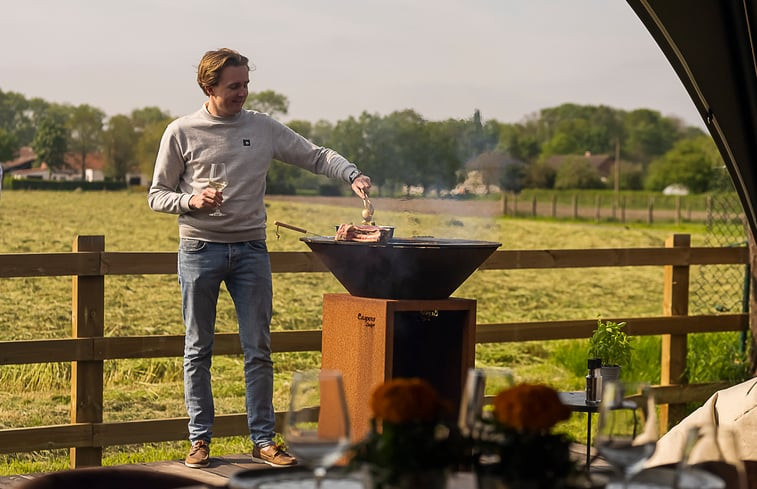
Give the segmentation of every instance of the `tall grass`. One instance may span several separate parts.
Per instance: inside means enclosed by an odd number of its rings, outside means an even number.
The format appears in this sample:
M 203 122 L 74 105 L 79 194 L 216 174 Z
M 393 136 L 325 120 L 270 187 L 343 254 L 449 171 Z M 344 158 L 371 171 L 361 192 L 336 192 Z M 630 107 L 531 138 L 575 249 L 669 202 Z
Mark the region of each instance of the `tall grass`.
M 477 323 L 660 315 L 662 310 L 662 269 L 655 266 L 580 270 L 491 270 L 475 272 L 453 295 L 477 299 Z M 57 192 L 5 190 L 0 201 L 0 253 L 66 252 L 77 235 L 104 235 L 108 251 L 175 251 L 178 244 L 176 217 L 149 211 L 144 192 Z M 397 236 L 428 235 L 501 241 L 503 249 L 658 247 L 674 232 L 691 232 L 693 246 L 704 245 L 704 229 L 688 223 L 687 227 L 578 223 L 404 213 L 377 209 L 382 222 L 394 224 Z M 128 420 L 184 416 L 181 359 L 175 358 L 106 361 L 105 421 Z M 183 334 L 178 284 L 175 276 L 106 276 L 105 331 L 108 336 Z M 68 337 L 71 333 L 71 280 L 67 277 L 0 279 L 0 341 Z M 69 364 L 43 364 L 0 368 L 0 428 L 69 423 L 70 369 Z M 512 368 L 517 380 L 542 382 L 564 390 L 581 389 L 585 373 L 587 340 L 563 340 L 477 345 L 476 361 L 479 366 L 506 366 Z M 274 278 L 274 303 L 273 330 L 320 329 L 323 294 L 345 291 L 329 273 L 309 274 L 277 274 Z M 738 348 L 738 334 L 690 335 L 689 374 L 692 380 L 738 379 L 743 375 L 744 357 Z M 279 220 L 296 224 L 318 233 L 333 233 L 333 225 L 359 218 L 360 201 L 352 208 L 273 201 L 267 206 L 269 221 Z M 216 407 L 219 414 L 244 412 L 241 357 L 215 357 L 213 367 Z M 178 459 L 184 456 L 187 443 L 159 443 L 106 448 L 104 464 L 111 464 Z M 0 456 L 0 475 L 61 469 L 67 464 L 65 450 Z M 292 371 L 320 365 L 319 352 L 274 354 L 276 384 L 274 402 L 276 410 L 284 410 Z M 659 380 L 660 339 L 656 337 L 634 338 L 633 360 L 626 374 L 655 382 Z M 270 228 L 267 241 L 271 251 L 307 251 L 298 233 L 282 230 L 279 239 Z M 236 331 L 234 308 L 227 294 L 221 293 L 216 331 Z M 244 436 L 214 439 L 213 454 L 241 453 L 251 448 Z M 580 440 L 585 436 L 585 427 L 577 417 L 563 428 Z

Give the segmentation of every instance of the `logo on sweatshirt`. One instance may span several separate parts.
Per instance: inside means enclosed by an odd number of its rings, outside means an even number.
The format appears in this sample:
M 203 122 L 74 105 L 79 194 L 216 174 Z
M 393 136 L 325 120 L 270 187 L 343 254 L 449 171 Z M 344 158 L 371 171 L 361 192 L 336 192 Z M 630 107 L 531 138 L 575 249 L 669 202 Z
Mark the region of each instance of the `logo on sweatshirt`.
M 243 139 L 243 146 L 251 146 L 251 141 L 248 139 Z

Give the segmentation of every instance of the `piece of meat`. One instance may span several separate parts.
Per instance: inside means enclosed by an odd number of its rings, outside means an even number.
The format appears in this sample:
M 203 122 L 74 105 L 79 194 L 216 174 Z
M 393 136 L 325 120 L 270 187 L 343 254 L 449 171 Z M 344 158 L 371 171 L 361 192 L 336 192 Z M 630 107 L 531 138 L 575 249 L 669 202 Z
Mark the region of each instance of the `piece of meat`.
M 367 225 L 341 224 L 336 232 L 335 241 L 346 241 L 363 242 L 376 243 L 386 241 L 389 237 L 389 230 L 378 226 Z

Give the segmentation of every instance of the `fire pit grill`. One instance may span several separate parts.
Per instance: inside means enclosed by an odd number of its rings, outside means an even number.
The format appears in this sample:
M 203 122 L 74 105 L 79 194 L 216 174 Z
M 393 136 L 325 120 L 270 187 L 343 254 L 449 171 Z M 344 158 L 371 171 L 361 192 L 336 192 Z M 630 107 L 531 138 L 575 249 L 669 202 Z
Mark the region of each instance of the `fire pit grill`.
M 502 244 L 494 242 L 457 239 L 422 238 L 393 238 L 384 243 L 370 243 L 335 241 L 333 237 L 303 237 L 299 239 L 306 243 L 351 295 L 362 297 L 405 300 L 410 299 L 446 299 Z

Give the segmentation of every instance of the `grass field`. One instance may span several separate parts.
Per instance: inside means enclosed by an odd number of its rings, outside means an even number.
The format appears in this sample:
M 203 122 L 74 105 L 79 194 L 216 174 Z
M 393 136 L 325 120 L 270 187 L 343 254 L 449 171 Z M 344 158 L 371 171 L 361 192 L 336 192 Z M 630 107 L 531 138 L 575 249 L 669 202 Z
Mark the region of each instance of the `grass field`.
M 587 319 L 601 317 L 629 317 L 662 314 L 662 269 L 658 267 L 561 270 L 479 271 L 467 280 L 453 295 L 477 299 L 478 323 L 536 320 Z M 149 211 L 144 192 L 58 192 L 5 190 L 0 199 L 0 253 L 66 252 L 77 235 L 105 235 L 106 251 L 175 251 L 178 244 L 176 217 Z M 394 225 L 398 236 L 429 235 L 500 241 L 503 249 L 660 247 L 672 233 L 690 233 L 694 247 L 704 243 L 704 227 L 693 225 L 682 227 L 534 221 L 521 219 L 468 217 L 385 211 L 380 209 L 382 222 Z M 180 358 L 106 361 L 105 421 L 184 416 Z M 176 276 L 120 276 L 106 278 L 105 335 L 183 334 L 179 290 Z M 70 277 L 0 279 L 0 341 L 71 336 L 71 278 Z M 68 423 L 70 367 L 67 363 L 24 366 L 7 366 L 0 368 L 0 424 L 1 428 Z M 477 365 L 512 367 L 517 380 L 542 382 L 561 389 L 580 389 L 584 379 L 587 341 L 575 340 L 477 346 Z M 273 330 L 320 329 L 323 293 L 344 291 L 330 273 L 275 275 Z M 689 361 L 694 381 L 737 379 L 744 371 L 736 333 L 692 336 Z M 354 208 L 276 201 L 268 203 L 268 221 L 279 220 L 326 233 L 340 222 L 354 221 L 361 210 L 357 199 Z M 213 369 L 217 413 L 236 413 L 244 411 L 241 358 L 216 357 Z M 160 443 L 106 448 L 105 464 L 183 458 L 187 443 Z M 66 468 L 68 461 L 64 450 L 0 456 L 0 474 L 13 474 Z M 293 370 L 319 365 L 320 355 L 313 353 L 275 354 L 276 386 L 275 409 L 285 409 L 288 383 Z M 634 339 L 635 351 L 626 375 L 659 382 L 659 338 Z M 298 233 L 282 230 L 279 240 L 269 228 L 268 249 L 307 251 Z M 219 303 L 217 331 L 232 332 L 236 329 L 233 305 L 224 293 Z M 214 440 L 213 454 L 242 453 L 251 449 L 244 436 Z M 563 428 L 581 440 L 584 428 L 581 417 L 576 417 Z M 700 271 L 693 266 L 692 281 Z

